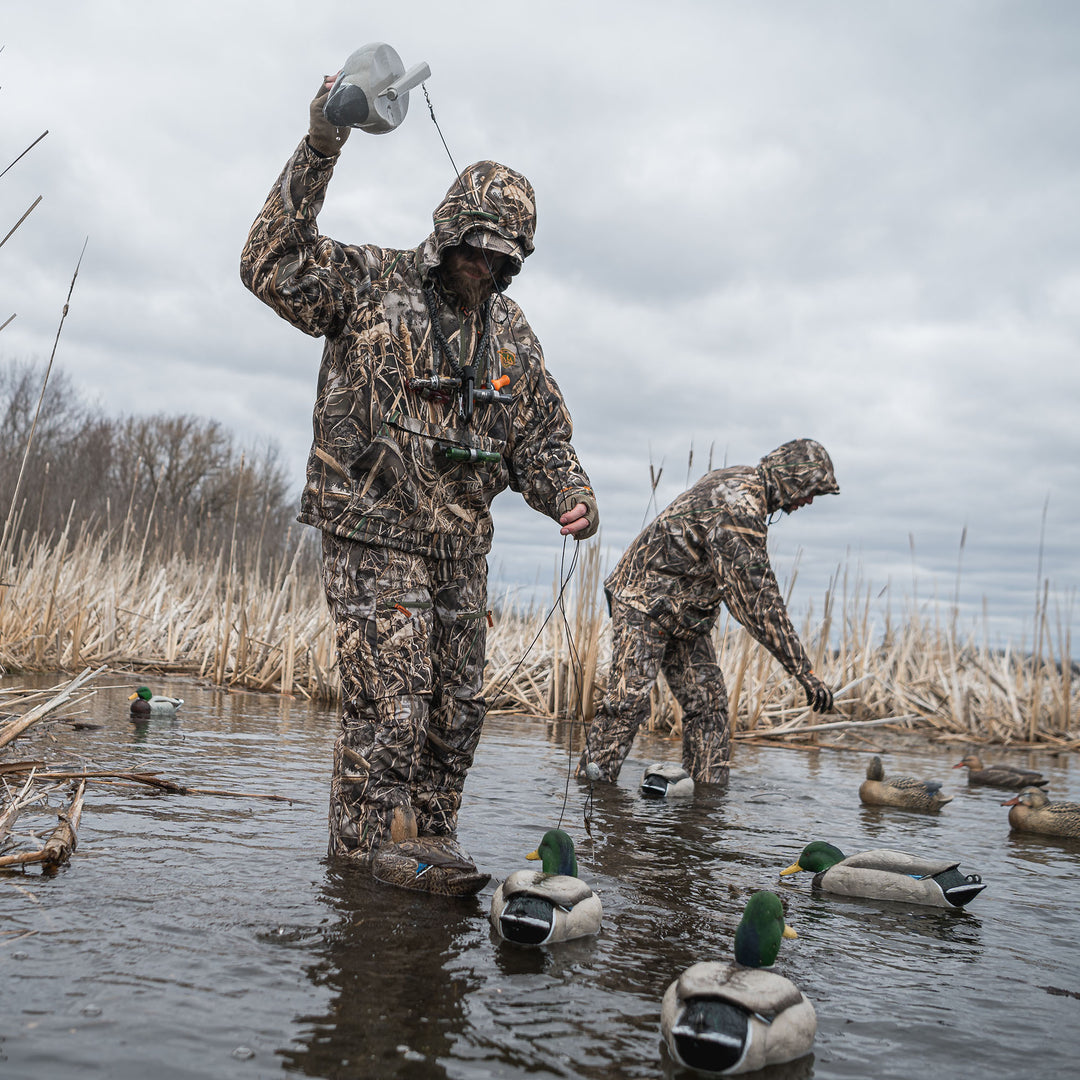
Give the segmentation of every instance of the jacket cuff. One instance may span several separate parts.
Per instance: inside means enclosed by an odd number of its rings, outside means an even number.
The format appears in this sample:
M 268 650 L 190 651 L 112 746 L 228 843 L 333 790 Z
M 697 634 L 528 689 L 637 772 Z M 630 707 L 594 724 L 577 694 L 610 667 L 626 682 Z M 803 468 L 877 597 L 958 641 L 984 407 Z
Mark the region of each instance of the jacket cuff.
M 299 147 L 308 163 L 316 167 L 332 167 L 340 157 L 340 146 L 337 150 L 330 152 L 318 149 L 312 142 L 309 134 L 301 142 Z

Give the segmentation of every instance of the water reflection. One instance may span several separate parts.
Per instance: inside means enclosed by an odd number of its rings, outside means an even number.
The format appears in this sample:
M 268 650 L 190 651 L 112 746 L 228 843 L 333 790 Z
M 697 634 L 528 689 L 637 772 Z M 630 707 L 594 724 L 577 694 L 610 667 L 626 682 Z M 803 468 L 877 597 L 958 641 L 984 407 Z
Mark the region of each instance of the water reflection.
M 807 1080 L 814 1075 L 815 1054 L 810 1053 L 794 1061 L 766 1067 L 751 1074 L 742 1074 L 753 1080 Z M 683 1068 L 673 1061 L 665 1045 L 661 1043 L 663 1075 L 666 1080 L 700 1080 L 704 1074 Z
M 475 927 L 477 901 L 421 895 L 380 886 L 356 868 L 336 863 L 328 867 L 320 898 L 330 911 L 333 921 L 322 930 L 321 939 L 312 950 L 316 960 L 306 970 L 312 983 L 331 992 L 329 1006 L 324 1014 L 299 1016 L 296 1021 L 303 1032 L 296 1046 L 279 1051 L 287 1069 L 314 1077 L 439 1077 L 447 1075 L 440 1061 L 449 1055 L 465 1023 L 464 1001 L 478 988 L 478 980 L 452 966 Z
M 901 835 L 916 835 L 924 833 L 935 838 L 941 829 L 949 829 L 947 817 L 943 820 L 941 815 L 947 811 L 948 805 L 937 813 L 923 812 L 892 807 L 861 805 L 859 813 L 860 822 L 866 835 L 872 838 Z
M 129 732 L 127 740 L 130 744 L 148 746 L 156 743 L 169 742 L 183 737 L 181 721 L 177 716 L 171 717 L 155 717 L 146 722 L 136 724 L 128 720 Z
M 594 944 L 586 939 L 575 939 L 553 945 L 533 948 L 517 946 L 499 938 L 492 931 L 488 937 L 493 948 L 495 965 L 502 975 L 512 977 L 527 975 L 551 974 L 557 966 L 574 966 L 588 963 L 593 956 Z
M 1064 863 L 1074 871 L 1076 866 L 1076 856 L 1080 855 L 1080 839 L 1019 831 L 1014 830 L 1009 832 L 1005 844 L 1007 851 L 1026 862 L 1039 864 L 1050 867 Z
M 965 963 L 977 958 L 982 946 L 982 923 L 978 916 L 966 910 L 938 909 L 894 902 L 833 895 L 814 891 L 810 898 L 796 898 L 799 887 L 785 883 L 776 890 L 783 900 L 787 900 L 792 910 L 790 917 L 794 920 L 796 909 L 799 933 L 821 937 L 841 938 L 850 942 L 864 940 L 882 954 L 893 951 L 899 956 L 905 954 L 917 938 L 929 938 L 944 945 L 937 955 L 943 957 L 954 955 Z

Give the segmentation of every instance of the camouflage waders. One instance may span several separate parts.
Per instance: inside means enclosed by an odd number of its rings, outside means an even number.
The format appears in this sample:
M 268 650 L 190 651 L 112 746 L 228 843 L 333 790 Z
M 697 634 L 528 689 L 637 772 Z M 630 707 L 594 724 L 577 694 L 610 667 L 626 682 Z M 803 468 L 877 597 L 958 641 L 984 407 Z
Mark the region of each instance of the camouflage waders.
M 654 620 L 615 600 L 612 604 L 613 642 L 609 688 L 589 728 L 577 775 L 583 778 L 586 764 L 593 761 L 601 771 L 600 780 L 614 782 L 639 728 L 650 715 L 650 692 L 660 670 L 683 710 L 683 765 L 697 783 L 726 783 L 728 778 L 729 736 L 726 689 L 709 632 L 677 638 L 664 631 Z
M 364 858 L 387 839 L 399 842 L 419 835 L 453 837 L 465 779 L 482 729 L 486 709 L 481 693 L 486 637 L 486 561 L 483 557 L 446 560 L 359 544 L 324 532 L 322 575 L 329 606 L 335 622 L 343 702 L 340 734 L 336 744 L 329 816 L 329 853 Z

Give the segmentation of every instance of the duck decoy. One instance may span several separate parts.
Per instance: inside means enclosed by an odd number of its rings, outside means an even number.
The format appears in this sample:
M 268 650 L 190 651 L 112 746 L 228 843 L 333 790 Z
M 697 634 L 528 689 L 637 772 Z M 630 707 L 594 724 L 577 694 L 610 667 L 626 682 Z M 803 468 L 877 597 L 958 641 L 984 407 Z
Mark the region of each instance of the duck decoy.
M 512 872 L 496 891 L 490 908 L 490 922 L 495 933 L 504 940 L 521 945 L 538 945 L 564 941 L 597 933 L 601 927 L 602 907 L 600 899 L 579 876 L 573 840 L 563 830 L 550 830 L 544 835 L 538 848 L 525 857 L 530 860 L 541 860 L 541 871 L 521 870 Z
M 867 805 L 888 806 L 936 813 L 942 806 L 951 801 L 953 797 L 941 794 L 941 782 L 923 781 L 910 776 L 894 776 L 886 778 L 881 759 L 875 754 L 867 766 L 866 777 L 859 789 L 860 800 Z
M 890 849 L 873 849 L 846 857 L 840 849 L 826 842 L 816 841 L 806 846 L 794 864 L 779 872 L 782 877 L 805 871 L 814 872 L 813 887 L 833 894 L 957 909 L 965 906 L 986 887 L 978 875 L 964 875 L 958 869 L 959 861 L 918 856 Z
M 371 866 L 372 876 L 378 881 L 414 891 L 443 895 L 468 896 L 475 895 L 489 882 L 490 876 L 479 871 L 469 855 L 453 837 L 424 836 L 417 838 L 407 838 L 382 845 L 372 854 Z
M 1046 787 L 1049 782 L 1039 772 L 1005 764 L 983 765 L 979 756 L 975 754 L 968 754 L 952 768 L 966 767 L 968 771 L 968 784 L 980 785 L 1011 789 L 1021 789 L 1029 786 Z
M 640 790 L 642 796 L 655 799 L 670 798 L 685 798 L 694 795 L 695 783 L 689 773 L 680 765 L 668 763 L 655 763 L 648 766 L 643 774 Z
M 1011 799 L 1004 801 L 1001 805 L 1010 807 L 1008 818 L 1010 827 L 1015 830 L 1064 837 L 1080 838 L 1080 804 L 1072 802 L 1051 802 L 1041 788 L 1028 786 Z
M 683 1067 L 720 1075 L 738 1074 L 797 1059 L 810 1051 L 816 1032 L 815 1009 L 794 983 L 779 974 L 765 970 L 775 962 L 782 938 L 796 938 L 796 932 L 786 925 L 781 901 L 774 892 L 760 891 L 750 897 L 735 935 L 734 963 L 707 961 L 694 964 L 667 988 L 661 1006 L 661 1033 L 671 1056 Z
M 154 695 L 148 687 L 142 685 L 128 698 L 131 702 L 130 713 L 133 720 L 147 720 L 153 716 L 165 717 L 174 716 L 179 708 L 183 705 L 183 699 L 160 695 Z

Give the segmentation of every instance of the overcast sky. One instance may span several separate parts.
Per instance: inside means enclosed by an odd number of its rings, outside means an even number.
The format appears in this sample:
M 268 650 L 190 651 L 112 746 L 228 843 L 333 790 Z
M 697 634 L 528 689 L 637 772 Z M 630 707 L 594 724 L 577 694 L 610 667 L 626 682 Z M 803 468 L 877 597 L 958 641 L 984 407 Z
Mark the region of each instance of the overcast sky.
M 187 412 L 218 418 L 247 443 L 276 439 L 300 490 L 321 344 L 287 325 L 241 287 L 237 261 L 249 227 L 280 169 L 306 131 L 308 103 L 322 78 L 365 42 L 388 41 L 407 65 L 428 61 L 431 103 L 457 166 L 492 157 L 525 172 L 538 192 L 537 250 L 511 288 L 537 333 L 575 419 L 575 444 L 600 498 L 604 555 L 613 562 L 649 514 L 649 466 L 664 467 L 656 498 L 663 506 L 712 464 L 748 464 L 791 437 L 814 436 L 832 453 L 842 491 L 774 525 L 770 545 L 781 580 L 798 567 L 792 611 L 819 610 L 829 578 L 844 568 L 900 612 L 911 599 L 952 604 L 960 564 L 961 621 L 982 626 L 984 600 L 994 642 L 1030 643 L 1045 512 L 1042 576 L 1050 580 L 1051 612 L 1080 629 L 1073 601 L 1080 576 L 1080 145 L 1080 6 L 1068 0 L 727 0 L 528 4 L 249 0 L 157 4 L 136 0 L 4 0 L 0 5 L 1 168 L 48 128 L 49 135 L 0 179 L 0 236 L 40 194 L 44 199 L 0 251 L 0 323 L 0 359 L 48 359 L 78 252 L 89 237 L 57 361 L 86 394 L 112 412 Z M 418 89 L 404 124 L 390 135 L 352 134 L 333 179 L 319 227 L 340 240 L 412 248 L 431 230 L 431 212 L 455 174 Z M 509 492 L 499 499 L 492 567 L 499 581 L 549 584 L 563 548 L 556 527 Z

